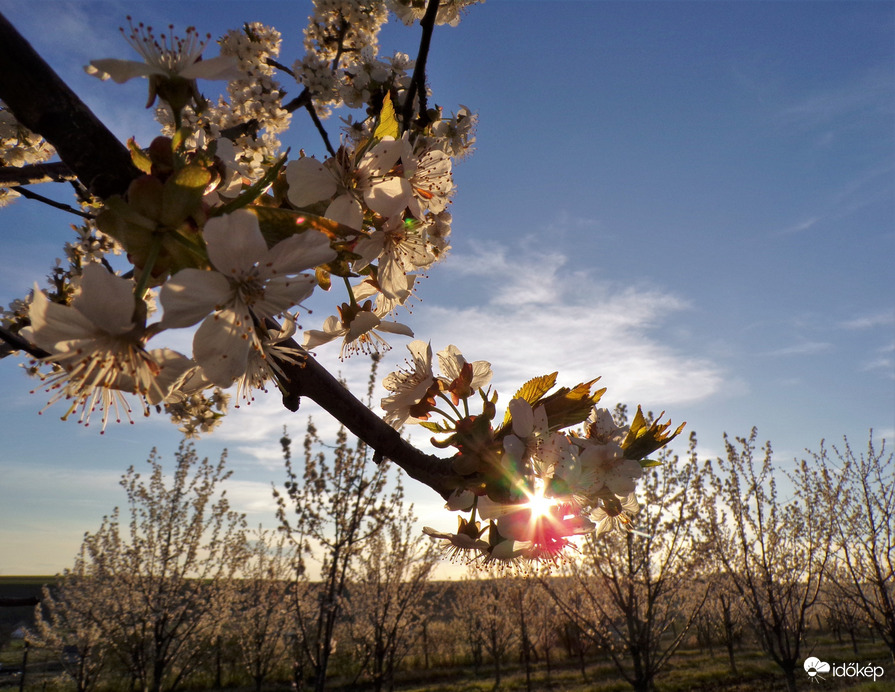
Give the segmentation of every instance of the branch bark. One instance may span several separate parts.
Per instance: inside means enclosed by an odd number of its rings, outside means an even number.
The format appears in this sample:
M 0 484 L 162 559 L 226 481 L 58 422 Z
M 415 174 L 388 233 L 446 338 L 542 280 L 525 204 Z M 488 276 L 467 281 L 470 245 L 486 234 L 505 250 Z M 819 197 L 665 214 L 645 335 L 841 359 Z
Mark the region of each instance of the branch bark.
M 395 430 L 360 401 L 309 354 L 302 364 L 293 364 L 282 361 L 278 363 L 285 375 L 288 394 L 284 396 L 284 406 L 293 411 L 297 411 L 299 398 L 305 396 L 319 405 L 375 451 L 374 459 L 378 462 L 385 458 L 391 459 L 411 477 L 435 490 L 445 499 L 462 484 L 463 478 L 454 471 L 450 460 L 426 454 L 414 447 Z M 293 341 L 291 346 L 299 348 Z
M 24 185 L 51 182 L 64 182 L 74 180 L 78 178 L 64 162 L 52 162 L 50 163 L 32 164 L 20 167 L 6 167 L 0 168 L 0 187 L 12 188 Z
M 62 80 L 2 14 L 0 14 L 0 97 L 22 124 L 45 138 L 56 150 L 61 159 L 92 193 L 103 199 L 126 191 L 130 182 L 140 174 L 134 165 L 126 148 Z

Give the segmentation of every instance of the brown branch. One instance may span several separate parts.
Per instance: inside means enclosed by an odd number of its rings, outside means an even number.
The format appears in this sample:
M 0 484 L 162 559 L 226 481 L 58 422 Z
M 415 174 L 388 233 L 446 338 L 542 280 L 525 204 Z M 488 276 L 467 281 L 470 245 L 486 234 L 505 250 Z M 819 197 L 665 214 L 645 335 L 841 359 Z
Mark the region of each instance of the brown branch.
M 402 112 L 402 125 L 405 130 L 409 129 L 413 113 L 413 100 L 419 94 L 420 114 L 424 114 L 427 108 L 426 85 L 426 64 L 440 0 L 430 0 L 425 13 L 420 22 L 422 30 L 421 42 L 412 77 L 406 96 Z
M 35 596 L 30 597 L 4 597 L 0 598 L 0 608 L 5 607 L 24 607 L 35 606 L 40 602 L 40 598 Z
M 67 204 L 61 203 L 34 192 L 23 186 L 19 186 L 15 190 L 24 197 L 31 200 L 38 201 L 49 206 L 74 214 L 86 219 L 94 219 L 94 215 L 75 208 Z
M 52 182 L 63 182 L 76 180 L 77 177 L 66 164 L 61 162 L 34 164 L 18 167 L 0 167 L 0 187 L 12 188 L 24 185 Z
M 132 162 L 128 151 L 39 55 L 1 13 L 0 16 L 0 98 L 20 122 L 29 129 L 45 138 L 56 150 L 61 159 L 92 193 L 104 199 L 116 194 L 123 194 L 132 180 L 140 174 Z
M 396 431 L 360 401 L 312 357 L 308 355 L 304 363 L 295 365 L 282 361 L 278 363 L 285 375 L 287 381 L 281 383 L 289 391 L 284 397 L 284 406 L 293 411 L 297 410 L 299 398 L 304 396 L 314 401 L 374 450 L 376 459 L 389 458 L 405 471 L 409 476 L 433 489 L 445 498 L 462 485 L 464 479 L 454 471 L 450 459 L 444 459 L 426 454 L 415 448 Z M 297 347 L 294 341 L 286 344 Z

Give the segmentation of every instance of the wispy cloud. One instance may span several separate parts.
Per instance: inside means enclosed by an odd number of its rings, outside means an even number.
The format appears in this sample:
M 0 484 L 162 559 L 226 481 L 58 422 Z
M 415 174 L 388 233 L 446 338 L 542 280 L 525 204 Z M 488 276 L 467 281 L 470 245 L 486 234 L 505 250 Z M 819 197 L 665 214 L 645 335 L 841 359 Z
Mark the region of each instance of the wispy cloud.
M 854 116 L 871 114 L 892 115 L 895 104 L 895 87 L 891 79 L 891 67 L 886 64 L 879 67 L 867 70 L 863 75 L 848 80 L 843 83 L 797 97 L 779 111 L 779 119 L 785 124 L 812 128 L 827 125 L 836 121 L 845 123 L 852 127 L 860 126 L 860 119 Z
M 866 372 L 875 372 L 885 378 L 895 380 L 895 341 L 876 350 L 875 355 L 861 366 L 861 371 Z
M 456 255 L 451 258 L 456 271 L 478 287 L 477 294 L 486 298 L 476 306 L 459 309 L 443 304 L 428 304 L 426 312 L 420 316 L 420 332 L 430 337 L 436 350 L 454 342 L 468 358 L 491 360 L 495 371 L 495 383 L 507 396 L 530 377 L 559 369 L 562 383 L 573 384 L 603 374 L 602 384 L 609 386 L 611 401 L 642 400 L 645 405 L 701 400 L 714 394 L 721 387 L 721 370 L 712 362 L 676 351 L 664 338 L 659 325 L 673 322 L 673 316 L 690 308 L 686 302 L 673 295 L 648 286 L 622 285 L 594 280 L 591 273 L 569 270 L 567 258 L 557 252 L 546 252 L 529 242 L 510 251 L 501 246 L 478 246 L 475 256 Z
M 822 220 L 822 216 L 813 216 L 793 224 L 777 231 L 775 235 L 790 235 L 804 232 L 810 230 Z
M 833 345 L 827 342 L 811 341 L 805 341 L 800 343 L 775 349 L 764 353 L 763 355 L 775 357 L 780 356 L 790 356 L 811 355 L 829 351 Z
M 887 310 L 877 312 L 859 316 L 840 322 L 838 326 L 845 329 L 854 330 L 864 330 L 895 325 L 895 311 Z

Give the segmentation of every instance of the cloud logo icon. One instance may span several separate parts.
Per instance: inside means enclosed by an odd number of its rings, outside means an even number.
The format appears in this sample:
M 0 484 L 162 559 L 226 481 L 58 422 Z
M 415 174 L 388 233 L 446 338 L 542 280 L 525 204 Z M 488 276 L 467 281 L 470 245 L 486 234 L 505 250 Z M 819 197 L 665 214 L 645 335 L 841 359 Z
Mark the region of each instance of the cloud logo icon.
M 810 657 L 804 661 L 804 668 L 810 677 L 813 678 L 821 673 L 828 673 L 831 668 L 830 664 L 822 661 L 816 657 Z

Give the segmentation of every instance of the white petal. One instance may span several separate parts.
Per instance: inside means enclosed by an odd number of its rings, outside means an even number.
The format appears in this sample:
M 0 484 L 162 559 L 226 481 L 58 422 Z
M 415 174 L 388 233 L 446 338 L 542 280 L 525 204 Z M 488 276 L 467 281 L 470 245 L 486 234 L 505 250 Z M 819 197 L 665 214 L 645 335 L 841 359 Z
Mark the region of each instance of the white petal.
M 79 312 L 71 307 L 60 305 L 50 301 L 35 283 L 34 294 L 29 310 L 29 318 L 31 322 L 31 331 L 30 338 L 38 346 L 47 351 L 59 351 L 59 343 L 75 339 L 87 339 L 96 338 L 97 330 L 94 324 Z
M 441 372 L 447 378 L 452 381 L 459 376 L 460 370 L 466 361 L 462 354 L 456 346 L 452 344 L 437 353 Z
M 283 312 L 300 303 L 312 293 L 316 285 L 316 278 L 312 276 L 301 275 L 294 277 L 282 277 L 269 280 L 265 287 L 263 299 L 252 304 L 252 310 L 259 318 L 272 317 Z
M 348 330 L 342 326 L 338 317 L 334 316 L 328 316 L 323 325 L 323 330 L 311 330 L 305 331 L 304 336 L 305 336 L 303 346 L 307 349 L 311 349 L 345 335 Z
M 325 217 L 343 224 L 357 230 L 361 230 L 363 225 L 363 210 L 361 204 L 351 195 L 346 193 L 336 197 L 328 207 L 325 213 Z
M 364 191 L 364 198 L 366 203 L 372 210 L 386 218 L 390 218 L 399 214 L 407 207 L 412 195 L 410 182 L 403 178 L 395 176 L 378 181 Z
M 409 294 L 407 287 L 406 274 L 401 265 L 390 257 L 382 260 L 379 265 L 378 279 L 382 293 L 389 299 L 401 301 L 407 298 Z
M 411 328 L 406 325 L 396 322 L 383 320 L 376 326 L 376 330 L 391 333 L 404 335 L 412 337 L 414 334 Z
M 473 376 L 470 386 L 474 389 L 484 388 L 491 380 L 492 376 L 491 364 L 487 361 L 480 360 L 472 362 Z
M 380 318 L 372 312 L 364 311 L 360 311 L 350 324 L 344 340 L 348 343 L 352 342 L 369 331 L 380 326 Z
M 524 439 L 530 436 L 534 427 L 534 413 L 530 404 L 523 399 L 514 399 L 509 402 L 508 406 L 512 420 L 512 428 L 515 435 Z
M 210 59 L 199 60 L 181 70 L 178 75 L 185 79 L 224 80 L 228 81 L 246 77 L 238 68 L 238 61 L 232 56 L 218 56 Z
M 230 214 L 210 219 L 206 224 L 203 231 L 210 259 L 215 268 L 225 275 L 235 277 L 245 275 L 255 263 L 263 259 L 269 249 L 260 231 L 257 217 L 248 210 L 238 210 Z
M 305 157 L 291 161 L 286 168 L 286 178 L 289 186 L 287 196 L 290 202 L 296 206 L 302 208 L 319 201 L 331 199 L 336 193 L 338 189 L 338 184 L 334 175 L 320 162 L 313 158 Z
M 289 237 L 278 243 L 269 251 L 267 263 L 262 269 L 268 276 L 290 274 L 295 274 L 313 268 L 330 261 L 336 257 L 337 253 L 331 248 L 329 239 L 321 232 L 314 230 L 308 230 Z
M 90 61 L 90 66 L 94 68 L 94 73 L 102 79 L 110 77 L 117 83 L 123 83 L 137 77 L 166 74 L 159 68 L 142 62 L 114 59 L 102 59 Z
M 363 158 L 361 162 L 358 166 L 358 170 L 361 175 L 384 175 L 396 164 L 401 155 L 404 144 L 401 140 L 396 140 L 390 137 L 386 137 L 371 149 Z
M 164 309 L 164 314 L 161 324 L 163 328 L 181 328 L 195 324 L 207 316 L 217 306 L 227 304 L 232 298 L 232 292 L 229 281 L 219 272 L 188 268 L 182 270 L 168 280 L 161 288 L 159 299 Z
M 360 255 L 360 259 L 356 261 L 354 267 L 356 271 L 362 269 L 377 259 L 384 249 L 385 234 L 377 231 L 372 234 L 369 238 L 363 237 L 359 239 L 353 250 L 354 253 Z
M 177 381 L 191 369 L 195 367 L 195 361 L 169 348 L 149 350 L 150 355 L 160 367 L 160 371 L 154 382 L 156 386 L 150 388 L 147 394 L 147 399 L 150 405 L 155 405 L 166 399 Z
M 206 318 L 195 334 L 193 342 L 193 352 L 195 360 L 201 367 L 205 375 L 213 384 L 223 387 L 229 387 L 236 378 L 245 373 L 250 345 L 250 337 L 234 312 L 226 309 Z
M 81 292 L 72 302 L 72 306 L 102 330 L 111 335 L 122 334 L 133 329 L 133 317 L 135 305 L 133 292 L 134 282 L 116 276 L 97 263 L 91 263 L 84 267 L 81 284 Z

